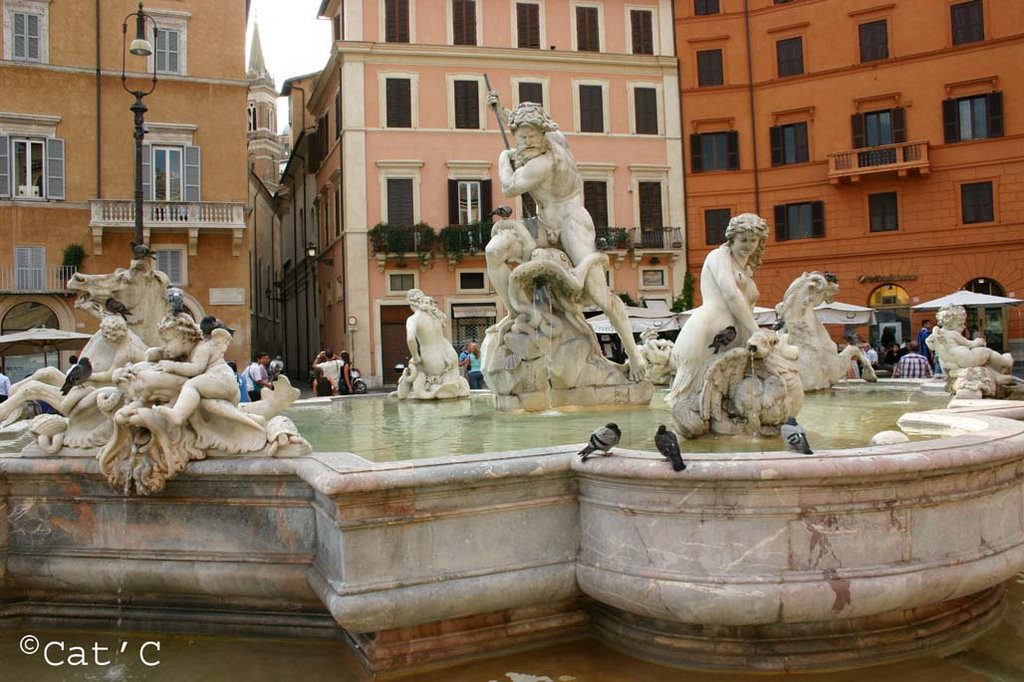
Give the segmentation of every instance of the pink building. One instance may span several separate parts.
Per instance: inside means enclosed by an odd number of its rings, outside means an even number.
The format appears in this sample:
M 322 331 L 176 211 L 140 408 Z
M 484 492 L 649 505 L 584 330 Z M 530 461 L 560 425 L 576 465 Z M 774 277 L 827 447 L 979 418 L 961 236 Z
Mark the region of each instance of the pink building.
M 496 159 L 503 145 L 493 113 L 485 107 L 485 74 L 507 108 L 521 101 L 541 101 L 565 133 L 585 178 L 585 199 L 598 227 L 598 247 L 607 248 L 613 264 L 609 279 L 613 289 L 640 301 L 671 303 L 682 287 L 685 225 L 678 81 L 670 0 L 370 0 L 362 2 L 323 1 L 319 14 L 333 22 L 336 43 L 305 104 L 317 125 L 308 145 L 310 173 L 316 175 L 313 223 L 317 236 L 320 345 L 349 349 L 373 385 L 394 382 L 393 366 L 407 357 L 404 322 L 409 313 L 404 294 L 415 286 L 434 296 L 447 315 L 454 345 L 481 339 L 485 328 L 505 314 L 489 286 L 483 254 L 492 208 L 506 203 L 522 216 L 522 200 L 503 198 L 497 183 Z

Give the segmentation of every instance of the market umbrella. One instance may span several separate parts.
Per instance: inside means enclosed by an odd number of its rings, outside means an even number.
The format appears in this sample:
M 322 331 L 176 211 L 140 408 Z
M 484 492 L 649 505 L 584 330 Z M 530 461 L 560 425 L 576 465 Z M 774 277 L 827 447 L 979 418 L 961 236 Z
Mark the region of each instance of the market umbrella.
M 823 303 L 815 306 L 814 311 L 819 320 L 823 324 L 864 325 L 875 325 L 877 322 L 874 309 L 835 301 L 831 303 Z
M 633 333 L 640 333 L 653 328 L 660 332 L 674 331 L 680 328 L 680 314 L 669 311 L 627 306 L 626 311 Z M 615 334 L 615 331 L 606 315 L 602 314 L 594 317 L 588 318 L 587 321 L 597 334 Z
M 774 325 L 778 319 L 774 308 L 763 307 L 759 306 L 754 306 L 752 310 L 755 320 L 759 326 L 765 327 Z M 697 310 L 694 308 L 678 314 L 684 323 Z
M 29 330 L 0 335 L 0 356 L 28 355 L 42 352 L 44 356 L 45 365 L 47 352 L 70 350 L 82 350 L 91 338 L 92 335 L 49 328 L 35 328 Z
M 912 306 L 916 310 L 926 310 L 939 309 L 948 305 L 968 307 L 976 307 L 1006 305 L 1016 305 L 1022 302 L 1022 299 L 1011 298 L 977 293 L 964 290 L 960 290 L 948 295 Z

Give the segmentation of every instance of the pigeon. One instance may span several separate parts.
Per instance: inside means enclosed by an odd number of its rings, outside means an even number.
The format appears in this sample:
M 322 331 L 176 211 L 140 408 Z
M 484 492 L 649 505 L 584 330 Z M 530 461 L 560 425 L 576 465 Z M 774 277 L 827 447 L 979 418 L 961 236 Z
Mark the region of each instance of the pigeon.
M 655 438 L 655 443 L 658 450 L 667 460 L 671 462 L 672 466 L 675 471 L 682 471 L 686 469 L 686 465 L 681 456 L 678 439 L 675 433 L 669 430 L 662 424 L 658 428 Z
M 268 378 L 271 383 L 275 382 L 278 376 L 282 375 L 284 368 L 284 362 L 281 356 L 277 356 L 269 363 L 268 372 Z
M 141 260 L 147 258 L 155 258 L 156 256 L 155 252 L 151 250 L 149 246 L 143 243 L 135 243 L 134 241 L 130 243 L 133 255 L 133 260 Z
M 184 311 L 184 292 L 180 289 L 176 287 L 169 287 L 166 292 L 166 298 L 171 308 L 171 314 L 176 315 Z
M 735 327 L 731 325 L 725 328 L 716 334 L 708 348 L 714 348 L 714 354 L 717 354 L 723 347 L 727 346 L 734 341 L 737 335 L 737 331 Z
M 505 219 L 509 218 L 512 214 L 512 210 L 510 206 L 506 205 L 500 205 L 491 212 L 491 215 L 497 215 L 501 218 Z
M 810 447 L 807 439 L 805 430 L 799 425 L 794 417 L 789 417 L 781 427 L 781 434 L 793 451 L 808 455 L 814 454 Z
M 617 424 L 613 423 L 609 423 L 604 426 L 597 429 L 591 434 L 588 445 L 586 446 L 578 453 L 584 463 L 595 452 L 599 451 L 605 455 L 610 454 L 610 450 L 619 443 L 621 436 L 621 431 Z
M 234 331 L 233 329 L 226 326 L 218 319 L 212 315 L 206 315 L 200 322 L 199 326 L 204 338 L 209 338 L 212 333 L 215 329 L 224 329 L 233 335 Z
M 67 395 L 73 387 L 81 384 L 85 382 L 91 377 L 93 370 L 90 360 L 86 357 L 81 357 L 76 365 L 72 366 L 67 373 L 64 384 L 61 388 L 61 395 Z
M 124 303 L 112 297 L 108 297 L 105 303 L 105 309 L 111 313 L 120 315 L 127 321 L 128 310 Z

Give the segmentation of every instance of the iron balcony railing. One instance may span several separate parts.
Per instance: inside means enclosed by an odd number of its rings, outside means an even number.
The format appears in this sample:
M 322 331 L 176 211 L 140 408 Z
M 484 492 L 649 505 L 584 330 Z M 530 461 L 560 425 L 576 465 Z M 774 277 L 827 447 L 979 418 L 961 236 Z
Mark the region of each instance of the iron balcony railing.
M 14 293 L 44 293 L 63 292 L 69 279 L 77 272 L 77 266 L 53 266 L 34 268 L 26 268 L 4 265 L 0 265 L 0 292 L 7 294 Z
M 902 178 L 911 170 L 926 175 L 930 169 L 928 140 L 924 140 L 837 152 L 828 155 L 829 163 L 828 177 L 834 184 L 845 178 L 851 179 L 866 174 L 896 171 Z

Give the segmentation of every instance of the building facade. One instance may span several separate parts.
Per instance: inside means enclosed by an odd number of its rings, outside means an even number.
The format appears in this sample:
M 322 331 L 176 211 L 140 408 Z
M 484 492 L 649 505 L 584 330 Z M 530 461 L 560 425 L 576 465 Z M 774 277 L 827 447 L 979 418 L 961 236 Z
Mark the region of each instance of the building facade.
M 306 104 L 315 121 L 309 162 L 317 180 L 314 204 L 318 266 L 316 275 L 323 345 L 352 350 L 356 363 L 375 384 L 395 382 L 394 366 L 407 360 L 405 292 L 416 287 L 432 295 L 449 318 L 449 329 L 455 346 L 482 339 L 484 330 L 504 314 L 488 282 L 483 253 L 490 234 L 491 208 L 508 203 L 517 217 L 532 209 L 519 199 L 505 199 L 498 188 L 496 161 L 503 145 L 494 114 L 484 105 L 488 82 L 508 108 L 522 101 L 540 101 L 564 132 L 584 177 L 584 198 L 598 229 L 597 245 L 611 256 L 610 286 L 638 301 L 669 305 L 682 287 L 684 234 L 677 68 L 673 54 L 672 9 L 669 0 L 534 0 L 515 2 L 504 0 L 396 0 L 356 2 L 324 1 L 319 14 L 334 24 L 333 52 Z
M 0 42 L 0 275 L 0 317 L 3 333 L 37 325 L 92 332 L 98 321 L 74 310 L 72 299 L 64 294 L 64 283 L 74 270 L 101 274 L 129 264 L 134 221 L 134 151 L 132 97 L 121 86 L 123 55 L 131 88 L 147 87 L 156 68 L 157 89 L 143 101 L 147 107 L 143 170 L 146 240 L 157 253 L 157 263 L 186 294 L 188 310 L 197 317 L 212 313 L 237 330 L 229 355 L 243 358 L 249 354 L 249 320 L 247 303 L 245 102 L 248 83 L 242 65 L 247 9 L 245 1 L 213 3 L 193 1 L 155 2 L 145 9 L 160 29 L 152 58 L 132 57 L 122 43 L 121 21 L 138 6 L 130 0 L 60 3 L 43 0 L 1 0 L 3 32 Z M 40 366 L 42 358 L 7 358 L 12 378 L 19 378 Z
M 1024 116 L 1024 90 L 1015 78 L 1024 49 L 1024 4 L 1003 0 L 903 0 L 897 3 L 866 3 L 844 0 L 676 0 L 676 32 L 686 148 L 686 181 L 690 268 L 698 271 L 708 251 L 723 241 L 728 216 L 752 210 L 767 218 L 773 230 L 758 279 L 763 306 L 779 302 L 789 282 L 804 270 L 827 270 L 839 275 L 842 301 L 879 309 L 879 325 L 868 330 L 873 340 L 912 338 L 924 317 L 934 321 L 934 312 L 913 312 L 911 306 L 962 289 L 1024 298 Z M 972 312 L 972 323 L 987 335 L 989 345 L 1022 356 L 1024 331 L 1018 309 L 997 307 Z

